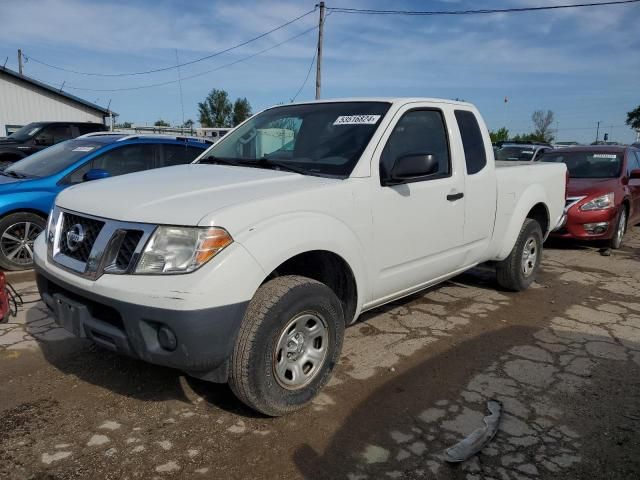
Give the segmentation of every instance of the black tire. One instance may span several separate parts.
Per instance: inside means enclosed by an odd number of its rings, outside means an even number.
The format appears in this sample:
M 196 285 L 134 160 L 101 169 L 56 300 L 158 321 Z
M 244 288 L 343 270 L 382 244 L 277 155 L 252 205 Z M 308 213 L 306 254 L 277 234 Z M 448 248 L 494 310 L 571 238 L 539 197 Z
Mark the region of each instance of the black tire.
M 609 241 L 609 247 L 612 249 L 617 249 L 621 248 L 623 241 L 624 234 L 625 234 L 627 229 L 628 213 L 627 207 L 623 205 L 617 218 L 614 231 L 613 236 Z
M 240 400 L 251 408 L 268 416 L 280 416 L 301 408 L 311 401 L 328 381 L 340 355 L 344 334 L 345 323 L 343 310 L 339 300 L 330 288 L 319 282 L 302 276 L 282 276 L 269 281 L 260 287 L 248 307 L 232 355 L 229 382 L 231 389 Z M 305 315 L 314 315 L 323 320 L 321 326 L 326 332 L 326 352 L 307 383 L 294 389 L 283 387 L 282 376 L 276 370 L 279 361 L 276 350 L 282 340 L 289 337 L 283 328 Z M 310 348 L 303 343 L 301 348 Z M 292 341 L 288 340 L 288 348 Z
M 46 220 L 41 216 L 28 212 L 21 212 L 8 215 L 0 219 L 0 268 L 4 270 L 15 271 L 28 269 L 33 267 L 33 242 L 39 233 L 45 229 L 46 225 Z M 24 238 L 25 232 L 28 238 Z M 21 240 L 25 240 L 24 244 Z
M 541 260 L 543 248 L 543 236 L 541 228 L 537 221 L 527 218 L 523 224 L 520 233 L 514 246 L 508 257 L 497 264 L 496 271 L 498 284 L 505 289 L 513 291 L 521 291 L 526 289 L 534 282 Z M 525 249 L 531 249 L 532 245 L 535 250 L 535 257 L 532 258 L 531 254 L 525 259 L 524 257 Z

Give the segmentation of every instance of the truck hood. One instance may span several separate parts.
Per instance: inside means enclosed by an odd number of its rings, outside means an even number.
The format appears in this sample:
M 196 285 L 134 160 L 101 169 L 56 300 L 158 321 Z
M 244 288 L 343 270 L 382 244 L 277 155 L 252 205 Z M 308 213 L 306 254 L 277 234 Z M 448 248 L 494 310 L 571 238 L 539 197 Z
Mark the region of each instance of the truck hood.
M 199 224 L 202 218 L 223 208 L 264 198 L 288 194 L 298 191 L 322 187 L 340 181 L 331 179 L 257 168 L 199 164 L 192 164 L 163 168 L 91 182 L 68 188 L 59 194 L 55 204 L 63 208 L 100 217 L 133 222 L 194 226 Z
M 568 186 L 568 196 L 587 196 L 602 192 L 602 193 L 615 192 L 620 188 L 620 180 L 617 178 L 570 178 Z

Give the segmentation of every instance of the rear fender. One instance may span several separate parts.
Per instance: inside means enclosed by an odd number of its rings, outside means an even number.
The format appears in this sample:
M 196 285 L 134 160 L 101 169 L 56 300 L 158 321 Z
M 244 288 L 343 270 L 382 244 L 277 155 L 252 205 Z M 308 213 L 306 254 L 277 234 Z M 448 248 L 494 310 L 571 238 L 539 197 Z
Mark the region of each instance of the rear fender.
M 502 238 L 502 242 L 498 241 L 495 255 L 491 260 L 503 260 L 509 255 L 515 244 L 525 220 L 532 209 L 538 204 L 543 204 L 547 210 L 547 214 L 549 214 L 547 197 L 545 189 L 540 184 L 535 184 L 529 186 L 519 198 L 512 203 L 505 199 L 508 195 L 499 199 L 498 207 L 500 216 L 505 223 L 505 227 L 501 231 L 495 230 L 495 240 Z M 551 225 L 543 226 L 543 231 L 548 233 Z

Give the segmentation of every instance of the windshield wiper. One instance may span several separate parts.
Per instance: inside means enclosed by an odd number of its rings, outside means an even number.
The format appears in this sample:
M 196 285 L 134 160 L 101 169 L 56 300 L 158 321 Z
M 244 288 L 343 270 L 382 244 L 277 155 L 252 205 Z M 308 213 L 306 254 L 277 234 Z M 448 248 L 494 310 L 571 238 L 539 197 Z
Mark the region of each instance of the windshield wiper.
M 232 159 L 226 158 L 216 157 L 212 155 L 202 159 L 197 163 L 206 164 L 231 165 L 232 166 L 243 166 L 242 163 L 236 161 Z
M 0 171 L 1 174 L 5 176 L 16 178 L 20 179 L 27 178 L 27 175 L 23 174 L 13 171 L 8 171 L 4 170 L 6 171 Z
M 287 162 L 282 162 L 268 158 L 264 156 L 248 163 L 263 168 L 276 169 L 296 173 L 303 175 L 307 175 L 310 173 L 303 169 L 292 166 Z

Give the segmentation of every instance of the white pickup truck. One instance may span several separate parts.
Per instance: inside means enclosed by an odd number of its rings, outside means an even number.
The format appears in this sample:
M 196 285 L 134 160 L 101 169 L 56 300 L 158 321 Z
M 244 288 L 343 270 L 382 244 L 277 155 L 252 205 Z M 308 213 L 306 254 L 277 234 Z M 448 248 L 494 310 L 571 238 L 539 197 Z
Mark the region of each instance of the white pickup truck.
M 201 155 L 195 163 L 114 178 L 68 188 L 58 196 L 45 232 L 35 243 L 35 260 L 39 291 L 61 326 L 106 348 L 156 364 L 178 368 L 190 375 L 216 382 L 228 382 L 238 398 L 266 415 L 279 416 L 307 404 L 327 382 L 339 358 L 345 329 L 363 312 L 441 282 L 483 262 L 495 262 L 498 282 L 504 289 L 523 290 L 533 282 L 540 263 L 544 238 L 561 221 L 565 199 L 565 165 L 549 163 L 495 164 L 487 128 L 475 107 L 467 103 L 424 98 L 354 99 L 292 104 L 270 108 L 250 118 Z

